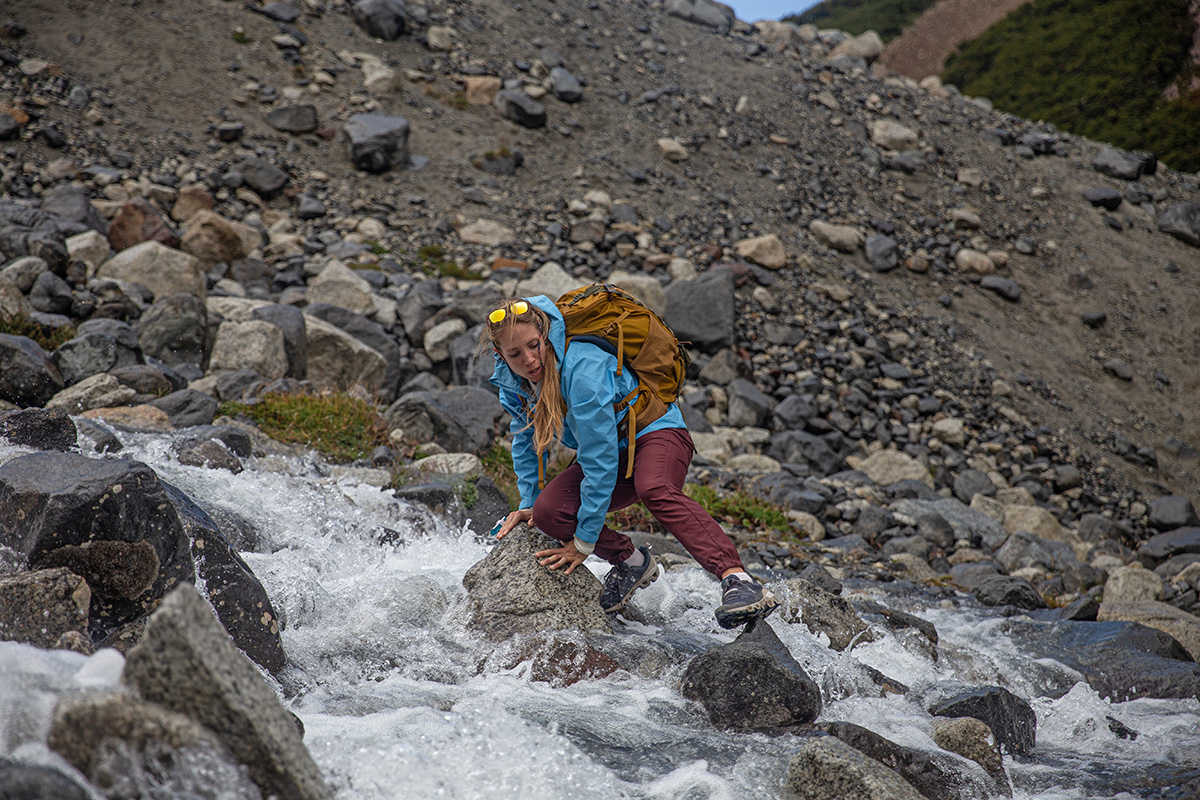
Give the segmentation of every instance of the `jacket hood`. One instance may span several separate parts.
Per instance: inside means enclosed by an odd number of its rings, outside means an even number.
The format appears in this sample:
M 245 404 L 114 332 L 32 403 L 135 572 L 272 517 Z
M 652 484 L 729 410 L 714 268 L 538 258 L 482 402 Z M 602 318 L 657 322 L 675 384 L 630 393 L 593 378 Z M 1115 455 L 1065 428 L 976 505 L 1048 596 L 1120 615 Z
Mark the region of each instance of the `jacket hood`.
M 566 347 L 566 339 L 565 322 L 554 301 L 543 294 L 524 298 L 530 304 L 545 312 L 550 317 L 550 329 L 547 339 L 554 351 L 560 370 L 564 359 Z M 493 350 L 495 366 L 491 379 L 492 383 L 503 388 L 518 389 L 521 382 L 509 368 L 502 356 Z

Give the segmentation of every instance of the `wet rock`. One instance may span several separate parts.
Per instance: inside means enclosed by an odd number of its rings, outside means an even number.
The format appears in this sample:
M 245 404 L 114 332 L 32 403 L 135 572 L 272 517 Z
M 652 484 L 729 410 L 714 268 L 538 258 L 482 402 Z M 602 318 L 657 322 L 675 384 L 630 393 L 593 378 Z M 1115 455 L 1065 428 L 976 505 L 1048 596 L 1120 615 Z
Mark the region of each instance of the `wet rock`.
M 976 583 L 972 590 L 979 602 L 987 606 L 1012 606 L 1023 609 L 1037 609 L 1046 607 L 1045 601 L 1029 581 L 1019 577 L 998 574 L 982 578 Z
M 507 89 L 497 92 L 493 99 L 493 105 L 502 116 L 524 127 L 534 129 L 545 127 L 547 120 L 545 107 L 521 89 Z
M 1193 660 L 1200 659 L 1200 618 L 1167 603 L 1151 600 L 1144 600 L 1133 602 L 1110 602 L 1106 597 L 1105 602 L 1101 602 L 1096 619 L 1101 622 L 1117 621 L 1134 622 L 1163 632 L 1178 642 L 1188 653 Z
M 61 771 L 48 766 L 36 765 L 21 762 L 0 756 L 0 783 L 7 798 L 14 800 L 90 800 L 95 796 L 91 790 L 81 785 L 67 776 Z M 3 140 L 3 125 L 0 124 L 0 140 Z M 8 116 L 0 113 L 0 122 Z
M 164 483 L 168 498 L 178 514 L 185 533 L 190 541 L 198 577 L 217 616 L 232 640 L 245 655 L 272 674 L 277 676 L 287 663 L 281 640 L 279 618 L 263 586 L 209 515 L 184 493 L 172 485 Z M 210 440 L 208 444 L 220 448 L 216 442 Z
M 1029 703 L 1003 688 L 992 686 L 966 691 L 940 701 L 931 706 L 929 710 L 932 715 L 943 717 L 971 717 L 981 720 L 990 728 L 1002 750 L 1014 754 L 1023 754 L 1033 749 L 1036 743 L 1037 718 Z
M 831 648 L 838 651 L 844 651 L 858 641 L 870 641 L 870 638 L 860 638 L 869 628 L 865 621 L 860 617 L 849 602 L 802 578 L 796 578 L 780 584 L 775 592 L 783 600 L 781 618 L 790 623 L 802 623 L 815 635 L 825 634 Z
M 921 800 L 923 795 L 896 773 L 879 762 L 832 736 L 826 736 L 807 740 L 789 763 L 784 789 L 787 797 L 793 800 Z
M 932 800 L 956 800 L 963 795 L 963 776 L 956 771 L 947 759 L 945 765 L 938 763 L 934 755 L 900 745 L 864 727 L 846 722 L 819 723 L 819 728 L 892 770 L 919 791 L 921 795 Z
M 1002 793 L 1011 797 L 1011 791 L 1008 778 L 1003 766 L 1002 755 L 993 733 L 986 723 L 973 717 L 946 718 L 933 719 L 933 739 L 939 747 L 976 762 L 996 781 Z
M 251 778 L 263 791 L 304 800 L 327 800 L 333 796 L 303 743 L 294 720 L 253 665 L 239 653 L 194 587 L 182 585 L 168 596 L 148 622 L 143 642 L 128 653 L 122 680 L 143 699 L 194 719 L 213 732 L 239 762 L 247 767 Z
M 61 374 L 66 385 L 71 386 L 91 376 L 106 372 L 118 364 L 118 347 L 116 339 L 109 334 L 96 332 L 77 336 L 60 346 L 54 353 L 52 357 Z
M 680 685 L 681 695 L 703 704 L 713 725 L 732 730 L 767 730 L 783 728 L 810 722 L 818 716 L 822 705 L 819 689 L 795 660 L 767 623 L 760 620 L 747 626 L 733 643 L 712 648 L 691 660 L 685 670 Z
M 411 392 L 400 397 L 384 413 L 384 419 L 393 428 L 400 428 L 421 442 L 435 441 L 450 452 L 481 452 L 490 444 L 494 426 L 504 413 L 498 399 L 488 391 L 474 387 L 453 387 L 444 390 Z
M 50 314 L 70 315 L 75 302 L 71 286 L 61 278 L 52 272 L 46 271 L 38 275 L 31 288 L 29 299 L 31 305 L 38 311 Z
M 518 642 L 515 649 L 489 661 L 501 669 L 512 670 L 522 663 L 527 663 L 531 680 L 550 684 L 555 687 L 567 687 L 584 680 L 602 679 L 621 669 L 620 663 L 612 657 L 589 645 L 580 637 L 559 632 L 533 636 Z
M 353 114 L 343 127 L 348 140 L 349 158 L 356 168 L 367 172 L 378 173 L 386 172 L 396 166 L 406 165 L 409 160 L 408 142 L 409 124 L 405 118 L 376 113 Z
M 463 579 L 472 609 L 471 626 L 480 630 L 490 639 L 497 641 L 508 639 L 519 633 L 534 633 L 551 630 L 611 631 L 611 626 L 598 601 L 603 587 L 589 570 L 578 569 L 568 576 L 560 570 L 548 570 L 532 556 L 536 551 L 558 546 L 557 542 L 523 524 L 498 542 L 487 556 L 468 570 Z
M 64 410 L 30 408 L 21 410 L 5 415 L 0 414 L 0 435 L 12 444 L 26 446 L 41 450 L 69 451 L 76 446 L 78 434 L 75 425 Z
M 15 458 L 0 467 L 0 543 L 17 550 L 35 568 L 47 563 L 55 552 L 67 547 L 90 548 L 94 553 L 79 549 L 77 563 L 87 563 L 94 577 L 87 576 L 94 592 L 89 621 L 97 638 L 116 627 L 145 616 L 178 583 L 192 580 L 195 568 L 177 516 L 166 501 L 165 491 L 152 470 L 137 461 L 99 460 L 72 453 L 41 452 Z M 127 580 L 130 565 L 123 560 L 142 552 L 137 546 L 149 544 L 149 552 L 138 556 L 142 563 L 156 562 L 149 572 L 149 584 L 144 591 L 129 597 L 141 582 Z M 111 591 L 102 596 L 101 587 L 111 587 Z M 18 526 L 16 516 L 22 513 L 23 521 Z
M 8 334 L 0 334 L 0 399 L 10 402 L 20 407 L 43 406 L 57 393 L 66 385 L 57 367 L 45 351 L 32 340 L 25 337 Z
M 108 239 L 113 250 L 121 251 L 145 242 L 157 242 L 170 248 L 178 248 L 180 243 L 179 235 L 172 229 L 165 218 L 144 198 L 138 197 L 125 203 L 115 217 L 109 230 Z
M 65 633 L 75 632 L 89 642 L 88 616 L 92 592 L 83 578 L 64 567 L 56 567 L 0 577 L 0 639 L 31 644 L 44 649 L 58 649 Z
M 401 36 L 409 23 L 405 5 L 401 0 L 356 0 L 353 5 L 352 12 L 355 23 L 370 36 L 388 41 L 393 41 Z
M 206 282 L 201 262 L 189 254 L 167 247 L 156 241 L 146 241 L 118 253 L 97 269 L 97 277 L 107 277 L 144 286 L 157 298 L 187 292 L 202 298 L 206 295 Z

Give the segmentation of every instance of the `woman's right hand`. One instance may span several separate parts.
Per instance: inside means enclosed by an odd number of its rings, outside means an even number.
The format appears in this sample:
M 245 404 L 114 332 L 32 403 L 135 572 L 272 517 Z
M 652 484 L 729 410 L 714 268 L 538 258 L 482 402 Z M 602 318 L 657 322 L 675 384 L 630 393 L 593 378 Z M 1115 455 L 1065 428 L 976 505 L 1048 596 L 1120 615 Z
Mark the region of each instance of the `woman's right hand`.
M 524 508 L 510 513 L 505 519 L 503 524 L 496 535 L 496 539 L 501 539 L 517 526 L 518 524 L 531 522 L 532 518 L 532 508 Z

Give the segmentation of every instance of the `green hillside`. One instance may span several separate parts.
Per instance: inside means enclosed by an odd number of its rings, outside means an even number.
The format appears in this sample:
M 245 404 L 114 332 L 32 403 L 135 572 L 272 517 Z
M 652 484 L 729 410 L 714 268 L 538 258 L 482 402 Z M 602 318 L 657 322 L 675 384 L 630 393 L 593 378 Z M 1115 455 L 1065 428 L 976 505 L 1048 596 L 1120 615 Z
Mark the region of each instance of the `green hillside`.
M 965 44 L 948 61 L 941 78 L 969 95 L 989 97 L 1000 109 L 1031 119 L 1048 121 L 1065 130 L 1129 149 L 1153 151 L 1172 168 L 1187 171 L 1200 170 L 1200 91 L 1170 103 L 1162 99 L 1162 91 L 1181 75 L 1195 28 L 1185 0 L 1037 0 L 1016 10 L 977 39 Z
M 833 28 L 857 35 L 869 30 L 875 30 L 885 42 L 897 36 L 929 7 L 935 4 L 936 0 L 826 0 L 803 14 L 785 17 L 784 21 L 800 24 L 815 24 L 822 28 Z

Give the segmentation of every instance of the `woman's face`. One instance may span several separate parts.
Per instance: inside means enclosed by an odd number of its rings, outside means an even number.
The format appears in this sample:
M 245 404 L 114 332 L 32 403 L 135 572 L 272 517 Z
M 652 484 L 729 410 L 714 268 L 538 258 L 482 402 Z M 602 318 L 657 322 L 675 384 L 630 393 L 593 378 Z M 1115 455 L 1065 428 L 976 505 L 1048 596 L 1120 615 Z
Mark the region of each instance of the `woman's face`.
M 541 380 L 544 371 L 543 358 L 544 340 L 536 324 L 529 322 L 520 322 L 504 328 L 496 337 L 496 346 L 510 369 L 518 376 L 536 384 Z

